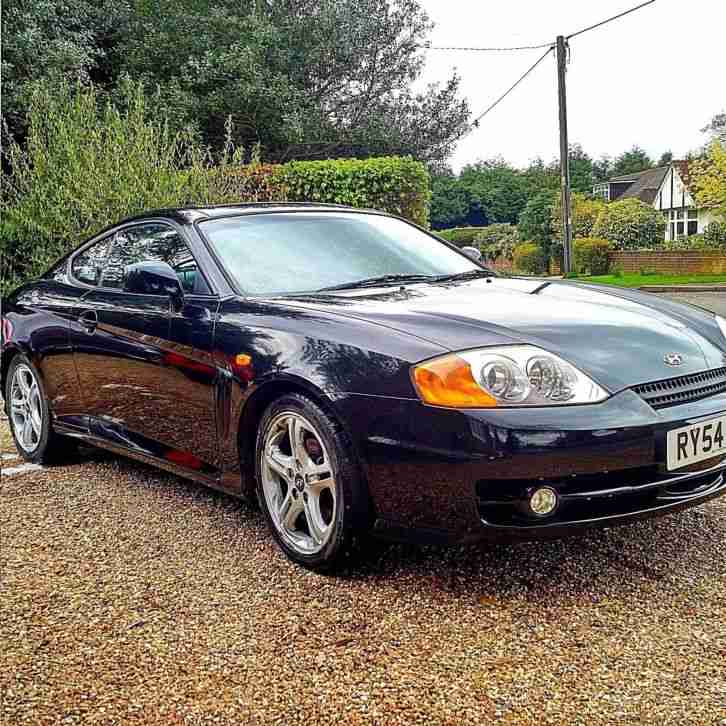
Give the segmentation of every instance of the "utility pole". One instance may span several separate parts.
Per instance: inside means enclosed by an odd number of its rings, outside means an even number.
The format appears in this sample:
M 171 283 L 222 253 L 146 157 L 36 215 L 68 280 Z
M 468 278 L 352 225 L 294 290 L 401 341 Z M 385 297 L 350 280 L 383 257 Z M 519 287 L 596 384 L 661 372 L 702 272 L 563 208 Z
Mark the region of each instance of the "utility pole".
M 572 221 L 571 208 L 568 135 L 567 124 L 566 71 L 568 45 L 565 36 L 559 35 L 556 41 L 556 48 L 558 79 L 559 122 L 561 183 L 561 213 L 563 236 L 563 273 L 568 274 L 573 271 L 572 231 L 571 223 Z

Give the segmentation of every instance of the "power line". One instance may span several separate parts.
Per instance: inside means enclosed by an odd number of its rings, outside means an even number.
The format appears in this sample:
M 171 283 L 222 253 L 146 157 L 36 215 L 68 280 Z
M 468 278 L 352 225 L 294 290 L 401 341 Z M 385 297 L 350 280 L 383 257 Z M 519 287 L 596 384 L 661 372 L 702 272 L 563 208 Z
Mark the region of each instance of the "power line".
M 466 131 L 469 131 L 473 128 L 478 126 L 479 121 L 483 118 L 490 112 L 514 90 L 551 52 L 554 47 L 550 44 L 544 54 L 522 75 L 500 96 L 478 116 L 474 120 Z
M 589 31 L 597 28 L 608 23 L 623 17 L 642 8 L 655 2 L 655 0 L 647 0 L 647 1 L 600 22 L 582 29 L 565 37 L 568 40 Z
M 534 50 L 551 47 L 554 43 L 542 43 L 544 44 L 518 46 L 500 47 L 447 46 L 426 46 L 427 50 L 448 51 L 498 52 L 512 52 L 530 50 Z M 565 38 L 568 40 L 596 28 L 625 16 L 655 2 L 657 0 L 647 0 L 647 1 L 609 18 L 570 34 Z
M 426 46 L 428 50 L 451 51 L 465 51 L 488 52 L 509 52 L 540 49 L 550 47 L 552 43 L 543 43 L 545 44 L 520 46 L 512 47 L 471 47 L 449 46 Z

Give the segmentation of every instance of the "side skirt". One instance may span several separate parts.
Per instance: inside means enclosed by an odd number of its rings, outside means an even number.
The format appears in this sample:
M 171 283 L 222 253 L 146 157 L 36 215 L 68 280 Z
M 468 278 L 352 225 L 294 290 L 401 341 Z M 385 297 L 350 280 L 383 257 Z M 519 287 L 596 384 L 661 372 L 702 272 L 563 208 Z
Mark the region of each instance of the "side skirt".
M 89 432 L 82 432 L 77 429 L 65 426 L 55 421 L 54 428 L 57 433 L 68 436 L 88 444 L 149 465 L 206 486 L 244 501 L 250 500 L 241 493 L 240 488 L 234 488 L 226 485 L 216 476 L 191 469 L 148 452 L 125 446 Z

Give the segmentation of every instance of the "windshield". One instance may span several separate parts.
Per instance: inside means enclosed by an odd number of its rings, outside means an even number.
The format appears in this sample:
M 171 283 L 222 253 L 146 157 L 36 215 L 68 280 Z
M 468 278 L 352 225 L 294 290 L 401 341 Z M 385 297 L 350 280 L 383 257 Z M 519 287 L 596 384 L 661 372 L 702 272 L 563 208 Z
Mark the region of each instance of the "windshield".
M 415 275 L 430 277 L 459 274 L 483 269 L 470 260 L 413 226 L 395 218 L 372 214 L 340 212 L 295 212 L 291 213 L 260 214 L 205 221 L 200 226 L 224 265 L 245 292 L 258 295 L 310 292 L 382 276 Z

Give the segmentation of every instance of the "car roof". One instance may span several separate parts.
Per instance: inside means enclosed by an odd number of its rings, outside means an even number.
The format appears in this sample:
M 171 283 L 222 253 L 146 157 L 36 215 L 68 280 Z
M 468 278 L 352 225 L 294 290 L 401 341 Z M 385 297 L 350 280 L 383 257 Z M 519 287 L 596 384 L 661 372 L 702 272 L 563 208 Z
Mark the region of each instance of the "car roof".
M 181 224 L 201 221 L 207 219 L 252 214 L 262 212 L 327 211 L 335 210 L 353 212 L 372 212 L 376 210 L 364 210 L 344 205 L 306 202 L 255 202 L 251 203 L 242 203 L 155 209 L 124 219 L 114 226 L 156 217 L 169 218 Z

